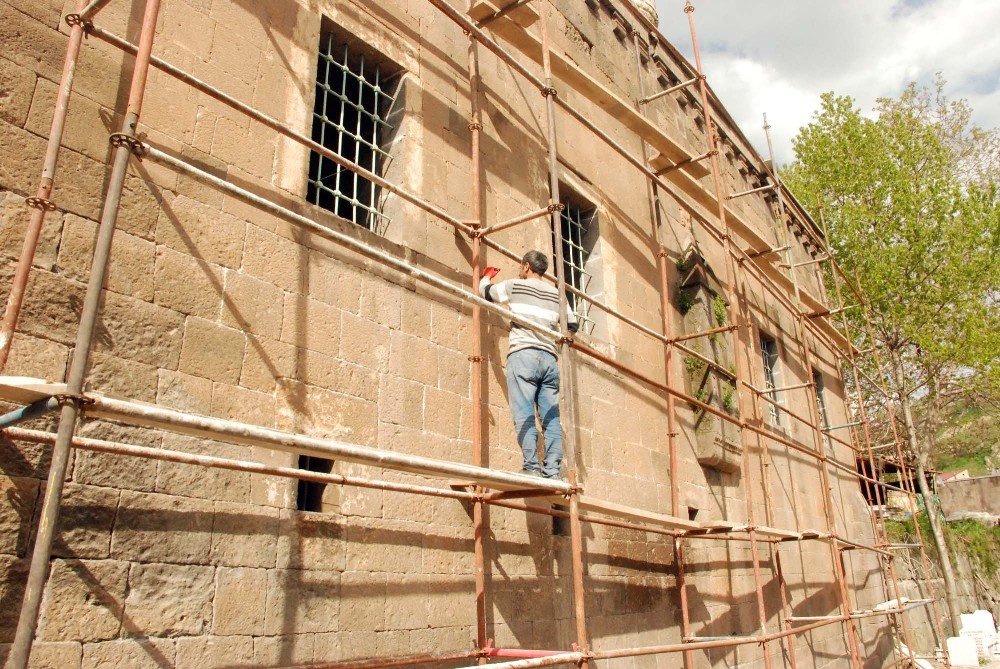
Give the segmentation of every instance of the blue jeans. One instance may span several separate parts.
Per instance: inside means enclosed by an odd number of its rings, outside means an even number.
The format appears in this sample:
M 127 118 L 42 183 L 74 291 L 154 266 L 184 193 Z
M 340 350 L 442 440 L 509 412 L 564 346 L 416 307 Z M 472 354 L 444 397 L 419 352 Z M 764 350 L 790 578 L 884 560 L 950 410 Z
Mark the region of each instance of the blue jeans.
M 506 373 L 510 407 L 518 440 L 523 452 L 525 471 L 535 473 L 540 471 L 546 478 L 558 478 L 563 455 L 559 405 L 559 393 L 560 379 L 558 362 L 556 356 L 540 349 L 529 348 L 516 351 L 508 355 Z M 543 430 L 545 451 L 544 465 L 540 468 L 537 447 L 538 434 L 535 417 L 536 405 Z

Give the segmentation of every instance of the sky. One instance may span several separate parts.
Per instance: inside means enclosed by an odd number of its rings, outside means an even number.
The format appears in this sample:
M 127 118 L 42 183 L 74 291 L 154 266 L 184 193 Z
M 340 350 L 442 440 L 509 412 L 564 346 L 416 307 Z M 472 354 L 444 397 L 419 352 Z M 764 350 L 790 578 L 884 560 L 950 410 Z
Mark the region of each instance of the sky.
M 930 83 L 939 71 L 947 81 L 946 94 L 951 99 L 966 98 L 974 109 L 973 121 L 984 128 L 1000 127 L 1000 0 L 693 0 L 698 37 L 706 78 L 740 127 L 764 158 L 767 153 L 761 114 L 767 113 L 779 163 L 792 160 L 791 139 L 819 107 L 821 93 L 828 91 L 853 97 L 867 114 L 877 97 L 897 96 L 908 82 Z M 690 34 L 681 0 L 657 0 L 661 32 L 693 63 Z

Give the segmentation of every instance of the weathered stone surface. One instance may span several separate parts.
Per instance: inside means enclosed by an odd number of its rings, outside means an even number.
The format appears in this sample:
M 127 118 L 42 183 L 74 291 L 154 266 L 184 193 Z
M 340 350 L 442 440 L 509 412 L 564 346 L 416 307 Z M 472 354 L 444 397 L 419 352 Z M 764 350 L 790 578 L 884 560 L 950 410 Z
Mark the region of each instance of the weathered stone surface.
M 112 528 L 117 508 L 120 493 L 117 489 L 67 483 L 64 487 L 63 498 L 56 537 L 53 547 L 53 555 L 80 558 L 108 558 Z
M 90 641 L 117 638 L 122 625 L 122 615 L 127 586 L 128 563 L 106 560 L 55 560 L 47 584 L 40 619 L 39 638 L 48 641 L 64 641 L 69 640 Z
M 160 369 L 158 373 L 156 403 L 168 407 L 183 411 L 204 415 L 209 414 L 211 410 L 212 392 L 212 380 L 180 372 Z
M 257 335 L 273 339 L 279 339 L 282 326 L 283 294 L 281 290 L 273 285 L 247 275 L 235 272 L 226 272 L 225 293 L 222 310 L 222 321 L 225 325 L 248 331 Z
M 200 635 L 207 631 L 211 622 L 213 585 L 215 571 L 213 567 L 190 565 L 160 564 L 134 564 L 129 574 L 129 588 L 125 603 L 125 617 L 133 635 L 167 636 Z
M 155 256 L 155 247 L 153 243 L 119 229 L 115 234 L 106 289 L 146 301 L 151 300 L 153 295 L 153 263 Z M 71 278 L 85 283 L 89 277 L 94 245 L 98 227 L 96 222 L 73 214 L 66 214 L 64 221 L 58 259 L 59 266 Z
M 214 323 L 194 316 L 186 318 L 179 366 L 180 371 L 225 383 L 234 384 L 239 380 L 242 361 L 244 356 L 244 336 L 241 331 Z
M 352 571 L 343 573 L 341 577 L 341 602 L 339 615 L 340 629 L 344 631 L 375 631 L 385 629 L 386 623 L 386 610 L 390 605 L 387 596 L 387 578 L 385 574 Z
M 94 352 L 91 357 L 91 365 L 89 375 L 90 386 L 94 391 L 116 397 L 137 401 L 151 402 L 155 401 L 157 382 L 157 370 L 155 366 L 104 352 Z
M 248 227 L 242 267 L 243 271 L 292 292 L 305 292 L 308 280 L 308 264 L 309 253 L 306 248 L 290 240 L 262 229 L 254 225 Z
M 95 350 L 120 356 L 133 360 L 170 369 L 176 369 L 180 355 L 180 335 L 184 317 L 177 313 L 140 300 L 107 292 L 95 339 Z
M 299 367 L 299 357 L 294 346 L 272 339 L 248 335 L 242 364 L 239 384 L 249 389 L 267 393 L 273 392 L 277 381 L 282 378 L 295 376 Z
M 250 494 L 250 475 L 244 472 L 173 462 L 161 461 L 156 474 L 156 491 L 171 495 L 237 502 L 247 502 Z M 162 449 L 231 459 L 246 459 L 250 450 L 246 447 L 224 444 L 187 436 L 166 433 L 162 439 Z
M 74 345 L 85 288 L 81 283 L 66 280 L 47 271 L 35 270 L 30 275 L 18 326 L 18 331 L 68 345 Z
M 314 634 L 291 634 L 287 635 L 255 637 L 254 642 L 254 666 L 267 666 L 298 665 L 307 664 L 312 662 L 314 647 Z
M 290 293 L 285 295 L 281 337 L 281 341 L 292 344 L 298 348 L 312 350 L 332 356 L 338 355 L 340 351 L 341 311 L 337 308 L 299 294 Z
M 235 667 L 249 667 L 253 665 L 254 638 L 250 636 L 229 636 L 225 637 L 211 636 L 207 637 L 182 638 L 177 640 L 176 661 L 176 669 L 231 669 Z
M 163 203 L 156 227 L 156 241 L 173 249 L 207 262 L 235 269 L 240 267 L 246 228 L 245 223 L 195 200 L 183 196 L 179 196 Z
M 362 399 L 287 380 L 279 386 L 277 399 L 278 405 L 277 427 L 284 430 L 298 432 L 310 435 L 346 440 L 352 443 L 368 445 L 375 445 L 377 426 L 374 403 Z
M 210 501 L 147 493 L 143 494 L 124 491 L 121 497 L 121 507 L 115 522 L 112 544 L 112 556 L 118 559 L 127 559 L 142 562 L 154 562 L 159 561 L 192 564 L 202 564 L 210 553 L 213 507 Z
M 280 515 L 278 541 L 277 564 L 278 568 L 332 571 L 342 571 L 345 566 L 345 547 L 343 538 L 344 530 L 342 522 L 334 516 L 326 514 L 307 513 L 291 510 L 281 510 Z
M 6 502 L 0 506 L 0 553 L 22 557 L 26 551 L 35 504 L 38 494 L 39 483 L 36 479 L 0 476 L 0 497 Z
M 54 379 L 60 379 L 64 376 L 69 356 L 69 349 L 65 345 L 16 332 L 12 343 L 11 350 L 4 373 L 13 376 L 30 376 L 35 378 Z
M 36 641 L 32 646 L 31 654 L 29 658 L 28 669 L 80 669 L 82 657 L 82 644 L 75 642 L 44 642 Z M 0 647 L 0 662 L 5 662 L 11 646 L 5 645 Z
M 267 571 L 263 569 L 235 568 L 220 567 L 217 572 L 214 599 L 212 633 L 216 635 L 248 635 L 261 636 L 264 631 L 264 617 L 267 592 Z
M 125 488 L 134 490 L 149 491 L 154 489 L 155 479 L 158 463 L 153 460 L 121 455 L 109 454 L 77 450 L 74 471 L 74 480 L 79 483 L 112 488 Z M 160 444 L 160 437 L 147 429 L 120 425 L 99 421 L 86 421 L 80 425 L 77 433 L 81 436 L 119 443 L 130 444 L 155 448 Z
M 221 312 L 224 287 L 224 272 L 222 268 L 207 261 L 184 253 L 177 252 L 165 246 L 157 246 L 154 276 L 154 303 L 184 313 L 190 314 L 211 320 L 217 320 Z
M 148 639 L 131 639 L 84 644 L 83 649 L 82 669 L 117 669 L 121 667 L 129 667 L 129 669 L 160 669 L 173 666 L 175 655 L 175 642 L 171 639 L 146 638 Z
M 212 541 L 211 558 L 214 564 L 230 566 L 263 567 L 274 567 L 276 562 L 278 523 L 278 510 L 249 504 L 239 504 L 228 502 L 216 502 Z
M 0 196 L 0 253 L 11 258 L 18 258 L 21 253 L 28 224 L 34 210 L 25 204 L 24 197 L 12 192 L 2 192 Z M 59 248 L 63 219 L 59 212 L 47 212 L 33 261 L 34 266 L 52 270 Z M 0 77 L 2 77 L 2 64 L 6 62 L 0 59 Z M 2 95 L 2 82 L 0 82 L 0 95 Z M 0 115 L 4 108 L 0 105 Z
M 335 572 L 275 569 L 268 572 L 267 598 L 264 627 L 264 634 L 270 636 L 283 634 L 337 631 L 339 606 L 340 574 Z

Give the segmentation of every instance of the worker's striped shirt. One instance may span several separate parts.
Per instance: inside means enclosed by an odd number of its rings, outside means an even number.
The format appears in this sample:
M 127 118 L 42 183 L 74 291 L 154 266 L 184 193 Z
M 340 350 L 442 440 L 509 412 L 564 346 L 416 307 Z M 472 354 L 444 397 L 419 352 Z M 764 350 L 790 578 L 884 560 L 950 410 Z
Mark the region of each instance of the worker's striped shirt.
M 543 280 L 535 278 L 523 279 L 513 279 L 494 284 L 484 277 L 480 285 L 480 292 L 485 299 L 507 305 L 517 315 L 551 330 L 559 331 L 559 300 L 556 288 Z M 509 353 L 528 348 L 535 348 L 547 351 L 556 356 L 557 351 L 554 343 L 551 339 L 517 323 L 512 323 L 509 339 Z M 568 326 L 571 333 L 577 330 L 577 319 L 572 310 L 568 310 Z

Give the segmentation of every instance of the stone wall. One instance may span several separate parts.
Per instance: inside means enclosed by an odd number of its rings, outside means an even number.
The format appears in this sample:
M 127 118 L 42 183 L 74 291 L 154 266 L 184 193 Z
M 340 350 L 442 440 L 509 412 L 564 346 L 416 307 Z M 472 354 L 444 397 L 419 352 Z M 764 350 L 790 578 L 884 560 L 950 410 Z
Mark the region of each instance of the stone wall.
M 943 512 L 948 516 L 964 513 L 985 513 L 1000 517 L 1000 475 L 988 475 L 947 482 L 940 482 L 937 487 Z
M 37 667 L 264 667 L 470 648 L 475 631 L 471 511 L 458 502 L 346 487 L 326 490 L 323 514 L 296 511 L 294 481 L 77 451 L 73 456 L 33 662 Z M 127 178 L 89 383 L 95 392 L 389 450 L 471 462 L 470 321 L 468 308 L 291 224 L 149 161 L 133 161 Z M 402 121 L 388 177 L 462 219 L 471 211 L 466 38 L 425 0 L 379 2 L 164 0 L 154 53 L 308 134 L 317 49 L 323 16 L 404 68 Z M 92 37 L 84 44 L 53 198 L 60 208 L 48 216 L 7 374 L 62 380 L 73 346 L 107 170 L 107 133 L 118 130 L 132 61 Z M 152 71 L 140 130 L 147 142 L 460 284 L 469 284 L 469 241 L 414 206 L 390 197 L 393 224 L 381 238 L 303 202 L 308 151 L 157 71 Z M 0 272 L 8 286 L 28 216 L 22 197 L 34 191 L 67 41 L 62 0 L 0 0 Z M 671 501 L 665 398 L 649 388 L 577 355 L 577 462 L 589 495 L 669 514 Z M 564 183 L 597 207 L 603 299 L 649 328 L 662 329 L 653 215 L 645 179 L 576 123 L 560 117 L 559 146 Z M 498 646 L 565 649 L 574 641 L 568 537 L 553 533 L 549 518 L 493 508 L 487 550 L 489 629 Z M 596 649 L 678 642 L 682 636 L 673 547 L 660 536 L 586 525 L 588 629 Z M 826 530 L 815 460 L 773 443 L 765 464 L 759 439 L 745 439 L 752 476 L 704 468 L 696 461 L 693 411 L 679 403 L 680 504 L 699 519 L 746 519 L 748 494 L 757 523 Z M 484 223 L 496 223 L 547 203 L 543 98 L 482 48 Z M 685 550 L 693 634 L 706 636 L 754 634 L 759 626 L 750 550 L 746 542 L 691 540 Z M 0 644 L 11 641 L 48 464 L 48 448 L 6 441 L 0 451 L 5 501 L 0 506 Z M 636 99 L 640 75 L 649 91 L 661 84 L 650 58 L 638 74 L 630 44 L 614 34 L 603 9 L 561 0 L 553 17 L 555 45 L 619 95 Z M 839 613 L 827 543 L 781 543 L 782 564 L 794 616 Z M 512 471 L 521 466 L 502 381 L 507 325 L 486 319 L 488 465 Z M 289 455 L 85 419 L 80 433 L 109 440 L 295 466 Z M 662 344 L 610 317 L 600 317 L 587 343 L 656 379 L 665 374 Z M 751 280 L 745 288 L 753 323 L 779 340 L 784 384 L 809 380 L 790 313 Z M 674 265 L 694 242 L 721 276 L 726 262 L 718 247 L 671 196 L 660 193 L 672 291 L 681 277 Z M 838 472 L 830 478 L 839 533 L 871 544 L 869 515 L 855 480 Z M 841 666 L 846 647 L 841 626 L 831 624 L 795 641 L 798 667 Z M 668 95 L 650 113 L 697 155 L 706 137 L 695 107 Z M 884 599 L 877 562 L 868 552 L 844 552 L 853 603 L 863 608 Z M 827 386 L 831 424 L 846 423 L 842 386 L 830 351 L 810 343 Z M 96 24 L 134 40 L 143 3 L 117 0 L 99 14 Z M 728 190 L 754 188 L 752 161 L 734 139 L 721 159 Z M 636 155 L 641 141 L 579 94 L 559 92 Z M 734 203 L 770 243 L 781 239 L 769 202 L 754 194 Z M 760 547 L 768 630 L 783 616 L 771 548 Z M 517 250 L 551 245 L 545 224 L 537 222 L 499 233 L 497 241 Z M 757 666 L 763 660 L 758 646 L 696 654 L 700 664 Z M 861 625 L 875 666 L 888 652 L 883 620 Z M 737 351 L 760 378 L 757 328 L 738 334 Z M 337 462 L 333 471 L 409 482 L 420 478 Z M 780 431 L 813 447 L 811 431 L 787 417 Z M 616 666 L 676 666 L 676 655 L 620 661 Z M 809 412 L 805 392 L 789 391 L 783 401 L 792 412 Z M 848 447 L 830 441 L 825 447 L 841 462 L 853 462 Z M 778 664 L 787 662 L 787 646 L 773 642 L 767 649 Z M 760 419 L 765 409 L 743 399 L 747 420 Z M 515 265 L 491 253 L 487 259 L 512 277 Z M 819 294 L 814 276 L 802 269 L 803 286 Z M 674 379 L 683 378 L 683 359 L 674 355 Z

